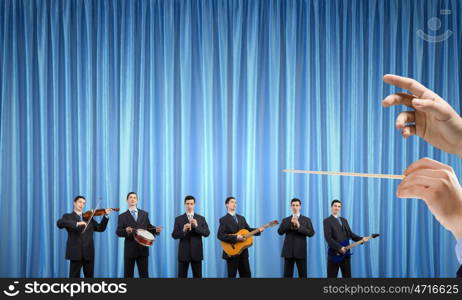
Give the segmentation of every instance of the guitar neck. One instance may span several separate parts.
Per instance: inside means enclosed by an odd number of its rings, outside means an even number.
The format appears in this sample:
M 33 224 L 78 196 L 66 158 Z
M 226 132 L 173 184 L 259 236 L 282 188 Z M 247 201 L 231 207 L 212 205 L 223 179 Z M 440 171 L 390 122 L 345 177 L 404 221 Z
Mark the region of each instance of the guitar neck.
M 363 242 L 361 241 L 357 241 L 359 242 L 356 242 L 345 247 L 348 251 L 350 249 L 361 244 L 363 244 Z M 372 236 L 369 236 L 369 238 L 372 238 Z
M 256 234 L 258 234 L 260 232 L 259 229 L 256 229 L 246 234 L 245 237 L 246 238 L 253 236 Z M 261 226 L 265 228 L 265 229 L 271 226 L 270 225 L 269 223 L 267 224 L 266 224 L 263 226 Z

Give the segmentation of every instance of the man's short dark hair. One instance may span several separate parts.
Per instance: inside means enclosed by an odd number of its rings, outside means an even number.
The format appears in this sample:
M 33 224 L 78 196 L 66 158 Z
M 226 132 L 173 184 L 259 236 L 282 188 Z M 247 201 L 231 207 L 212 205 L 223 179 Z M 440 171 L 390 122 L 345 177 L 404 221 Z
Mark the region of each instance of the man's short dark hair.
M 231 199 L 235 199 L 235 197 L 231 196 L 227 198 L 226 197 L 225 204 L 229 204 L 228 203 Z
M 128 200 L 130 195 L 134 194 L 135 195 L 137 196 L 137 193 L 135 192 L 129 192 L 127 195 L 126 199 Z
M 191 195 L 187 195 L 184 199 L 184 203 L 186 203 L 186 201 L 191 200 L 193 200 L 195 204 L 195 198 Z
M 331 207 L 336 203 L 342 204 L 342 202 L 340 200 L 336 199 L 334 199 L 331 203 Z
M 299 202 L 299 205 L 301 205 L 301 200 L 297 198 L 293 198 L 290 203 L 292 205 L 293 202 Z
M 86 198 L 84 196 L 80 195 L 79 195 L 75 197 L 73 201 L 74 202 L 75 202 L 79 199 L 84 199 L 86 202 Z

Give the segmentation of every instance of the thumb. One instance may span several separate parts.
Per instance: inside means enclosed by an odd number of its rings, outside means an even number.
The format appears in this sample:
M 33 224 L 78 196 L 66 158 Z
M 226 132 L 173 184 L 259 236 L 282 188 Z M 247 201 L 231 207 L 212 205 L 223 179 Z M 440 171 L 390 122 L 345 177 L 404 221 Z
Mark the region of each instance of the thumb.
M 446 102 L 428 99 L 417 99 L 417 98 L 412 100 L 412 104 L 414 108 L 418 111 L 425 112 L 430 114 L 434 116 L 437 120 L 441 121 L 445 121 L 451 118 L 451 110 L 449 106 Z

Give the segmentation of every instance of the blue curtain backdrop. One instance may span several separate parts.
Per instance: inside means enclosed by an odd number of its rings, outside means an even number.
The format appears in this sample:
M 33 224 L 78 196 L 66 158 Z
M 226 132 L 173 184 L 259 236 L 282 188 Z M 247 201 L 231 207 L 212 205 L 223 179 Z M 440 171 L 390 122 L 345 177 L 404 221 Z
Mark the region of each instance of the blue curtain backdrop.
M 455 239 L 439 225 L 420 200 L 396 198 L 397 180 L 328 177 L 282 173 L 284 168 L 400 174 L 411 163 L 425 155 L 452 165 L 460 177 L 461 159 L 437 150 L 416 137 L 404 141 L 394 127 L 394 118 L 403 108 L 384 109 L 379 103 L 385 96 L 398 90 L 382 83 L 383 74 L 392 73 L 413 77 L 437 92 L 460 112 L 461 81 L 462 5 L 460 1 L 385 0 L 225 1 L 83 1 L 1 0 L 0 5 L 0 118 L 0 228 L 0 276 L 66 277 L 69 263 L 64 260 L 66 232 L 56 227 L 56 220 L 72 209 L 72 198 L 78 194 L 86 195 L 88 210 L 101 198 L 102 206 L 126 208 L 126 192 L 135 191 L 139 194 L 139 207 L 148 211 L 153 224 L 164 225 L 164 231 L 150 250 L 150 275 L 154 277 L 176 277 L 177 242 L 171 238 L 174 217 L 183 212 L 183 197 L 189 193 L 197 197 L 197 212 L 206 217 L 212 233 L 205 241 L 204 277 L 224 277 L 225 267 L 217 237 L 218 219 L 225 214 L 224 199 L 231 194 L 237 197 L 239 211 L 253 227 L 288 216 L 291 197 L 302 198 L 304 214 L 311 218 L 317 234 L 308 241 L 308 276 L 326 276 L 326 249 L 321 221 L 330 214 L 330 201 L 336 197 L 344 201 L 343 213 L 357 234 L 381 233 L 381 237 L 354 251 L 352 270 L 354 277 L 453 277 L 458 265 L 454 251 Z M 96 258 L 95 277 L 123 276 L 123 240 L 115 235 L 117 214 L 111 214 L 107 231 L 95 234 Z M 273 227 L 256 239 L 249 255 L 254 277 L 278 277 L 282 276 L 281 238 Z M 437 44 L 425 41 L 416 33 L 420 29 L 433 36 L 450 29 L 453 35 Z M 436 16 L 441 22 L 441 28 L 429 27 L 428 21 Z

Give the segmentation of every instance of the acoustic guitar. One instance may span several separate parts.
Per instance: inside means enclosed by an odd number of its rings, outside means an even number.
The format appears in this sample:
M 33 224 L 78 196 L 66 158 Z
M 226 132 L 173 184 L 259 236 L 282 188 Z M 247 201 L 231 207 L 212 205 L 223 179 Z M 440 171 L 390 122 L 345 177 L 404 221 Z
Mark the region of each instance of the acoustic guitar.
M 236 233 L 230 235 L 242 235 L 245 240 L 241 242 L 234 243 L 234 244 L 221 241 L 221 245 L 224 251 L 227 255 L 231 257 L 233 256 L 240 255 L 243 251 L 253 245 L 253 236 L 259 232 L 258 228 L 250 232 L 246 229 L 241 229 Z M 274 220 L 262 226 L 266 229 L 266 228 L 274 226 L 280 223 L 276 220 Z
M 345 247 L 347 251 L 343 254 L 329 247 L 328 252 L 329 259 L 333 260 L 334 262 L 338 263 L 342 262 L 345 258 L 351 256 L 352 254 L 350 250 L 350 249 L 364 243 L 361 241 L 359 241 L 352 244 L 349 244 L 349 239 L 346 240 L 340 243 L 343 247 Z M 368 237 L 371 239 L 373 239 L 381 235 L 379 234 L 373 234 Z

